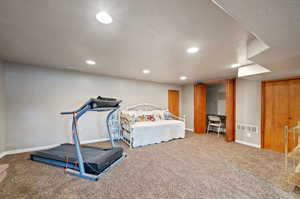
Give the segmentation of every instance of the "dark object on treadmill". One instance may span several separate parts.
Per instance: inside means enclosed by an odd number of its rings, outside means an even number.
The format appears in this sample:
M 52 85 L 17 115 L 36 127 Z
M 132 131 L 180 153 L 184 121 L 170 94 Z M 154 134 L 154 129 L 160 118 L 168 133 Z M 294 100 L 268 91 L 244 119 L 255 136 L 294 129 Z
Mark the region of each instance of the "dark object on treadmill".
M 114 98 L 110 98 L 98 96 L 97 99 L 99 100 L 112 101 L 116 101 L 118 100 Z
M 112 98 L 105 98 L 100 96 L 98 97 L 96 98 L 98 99 L 92 98 L 91 106 L 93 109 L 96 108 L 114 107 L 118 107 L 119 105 L 119 104 L 123 101 Z

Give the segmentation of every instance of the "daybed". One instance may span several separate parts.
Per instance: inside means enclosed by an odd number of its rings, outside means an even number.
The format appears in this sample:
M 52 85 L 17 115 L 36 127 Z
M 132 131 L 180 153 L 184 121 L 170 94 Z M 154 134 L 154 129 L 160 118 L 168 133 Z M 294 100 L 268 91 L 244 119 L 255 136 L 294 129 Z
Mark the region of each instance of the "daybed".
M 121 134 L 122 140 L 132 148 L 152 144 L 159 143 L 170 140 L 178 138 L 185 138 L 185 117 L 179 117 L 172 114 L 167 110 L 154 105 L 148 104 L 140 104 L 121 110 L 119 114 L 120 118 L 121 128 Z

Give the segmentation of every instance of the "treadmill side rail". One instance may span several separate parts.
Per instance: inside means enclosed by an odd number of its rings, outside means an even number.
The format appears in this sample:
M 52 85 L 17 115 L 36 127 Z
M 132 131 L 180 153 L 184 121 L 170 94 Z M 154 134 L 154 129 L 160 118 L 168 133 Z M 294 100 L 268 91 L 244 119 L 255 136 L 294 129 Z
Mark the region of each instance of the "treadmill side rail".
M 87 179 L 91 180 L 96 181 L 102 176 L 106 174 L 111 169 L 119 163 L 128 156 L 124 153 L 121 158 L 120 158 L 117 160 L 103 171 L 98 175 L 94 175 L 83 172 L 85 173 L 83 173 L 79 171 L 69 168 L 65 169 L 65 172 L 71 174 L 71 175 Z

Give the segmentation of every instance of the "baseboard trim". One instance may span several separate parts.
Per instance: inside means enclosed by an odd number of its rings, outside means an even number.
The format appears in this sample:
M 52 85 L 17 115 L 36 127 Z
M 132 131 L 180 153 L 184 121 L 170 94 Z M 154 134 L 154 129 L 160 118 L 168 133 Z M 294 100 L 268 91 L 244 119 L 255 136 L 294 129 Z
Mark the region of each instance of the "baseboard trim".
M 20 149 L 5 151 L 3 152 L 4 156 L 3 157 L 6 155 L 17 154 L 22 153 L 35 151 L 44 150 L 59 146 L 59 144 L 54 144 L 56 145 L 51 145 L 43 146 L 28 148 Z
M 7 155 L 17 154 L 21 153 L 37 151 L 41 150 L 45 150 L 59 146 L 61 144 L 56 144 L 52 145 L 43 146 L 28 148 L 20 149 L 5 151 L 1 153 L 0 154 L 0 158 L 2 158 Z M 84 141 L 82 141 L 81 144 L 87 144 L 99 142 L 107 141 L 110 139 L 106 138 L 101 138 L 103 139 L 99 139 Z
M 2 152 L 0 154 L 0 159 L 6 155 L 4 154 L 6 153 Z
M 189 131 L 194 132 L 194 129 L 189 128 L 185 128 L 186 131 Z
M 253 144 L 248 142 L 237 140 L 234 141 L 237 143 L 242 144 L 253 147 L 257 148 L 261 148 L 261 146 L 256 144 Z
M 81 144 L 87 144 L 100 142 L 109 141 L 109 138 L 101 138 L 103 139 L 99 139 L 84 141 L 82 141 Z

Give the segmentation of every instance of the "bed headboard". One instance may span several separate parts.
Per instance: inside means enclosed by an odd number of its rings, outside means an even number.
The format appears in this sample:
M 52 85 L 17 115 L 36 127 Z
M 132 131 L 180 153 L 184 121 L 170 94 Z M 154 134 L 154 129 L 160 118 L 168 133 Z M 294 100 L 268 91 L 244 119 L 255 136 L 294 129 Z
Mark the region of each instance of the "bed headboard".
M 159 107 L 159 106 L 147 103 L 143 103 L 143 104 L 134 105 L 134 106 L 127 107 L 124 109 L 121 110 L 132 111 L 139 111 L 137 110 L 146 111 L 161 110 L 168 110 L 168 109 L 161 107 Z

